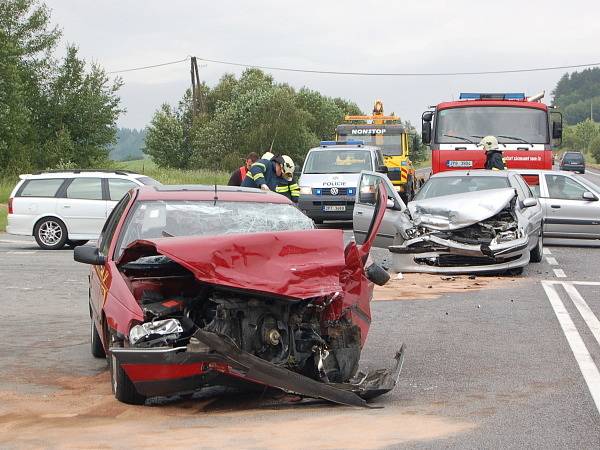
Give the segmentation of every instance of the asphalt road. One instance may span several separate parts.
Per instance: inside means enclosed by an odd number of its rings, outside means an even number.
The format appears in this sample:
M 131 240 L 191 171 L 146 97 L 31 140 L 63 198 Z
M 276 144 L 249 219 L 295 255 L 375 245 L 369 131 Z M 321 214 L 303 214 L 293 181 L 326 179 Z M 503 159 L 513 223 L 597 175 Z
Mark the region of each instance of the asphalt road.
M 0 277 L 2 313 L 0 336 L 0 405 L 0 447 L 106 446 L 119 447 L 146 445 L 220 447 L 351 448 L 600 448 L 600 299 L 600 248 L 548 246 L 545 262 L 530 265 L 516 281 L 508 278 L 503 288 L 444 295 L 436 299 L 373 302 L 373 323 L 361 365 L 370 369 L 387 365 L 403 341 L 407 346 L 405 365 L 397 389 L 374 402 L 384 409 L 362 410 L 330 405 L 266 407 L 258 401 L 240 402 L 237 398 L 212 411 L 202 399 L 157 406 L 135 407 L 119 404 L 111 397 L 105 361 L 94 359 L 89 352 L 89 319 L 87 307 L 87 267 L 73 262 L 71 250 L 40 251 L 30 239 L 0 234 Z M 274 438 L 284 432 L 283 441 Z

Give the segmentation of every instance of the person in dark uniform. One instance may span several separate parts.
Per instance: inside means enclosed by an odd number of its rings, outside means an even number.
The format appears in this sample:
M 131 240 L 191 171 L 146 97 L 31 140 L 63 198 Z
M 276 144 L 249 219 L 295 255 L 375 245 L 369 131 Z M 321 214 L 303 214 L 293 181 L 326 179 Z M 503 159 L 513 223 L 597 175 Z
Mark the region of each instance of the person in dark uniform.
M 504 161 L 503 155 L 499 148 L 498 139 L 494 136 L 486 136 L 480 141 L 479 146 L 482 146 L 484 148 L 486 155 L 486 160 L 484 168 L 488 170 L 505 170 L 506 168 Z

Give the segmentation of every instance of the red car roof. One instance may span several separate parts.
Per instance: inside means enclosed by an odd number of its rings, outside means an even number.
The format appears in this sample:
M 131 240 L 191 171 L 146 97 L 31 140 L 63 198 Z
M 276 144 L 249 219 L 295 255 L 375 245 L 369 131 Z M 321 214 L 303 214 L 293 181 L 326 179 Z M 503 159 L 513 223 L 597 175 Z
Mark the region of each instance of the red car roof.
M 145 186 L 137 188 L 138 194 L 137 201 L 164 200 L 186 200 L 207 201 L 214 200 L 215 196 L 215 185 L 185 185 L 181 186 L 173 185 L 163 185 L 159 186 Z M 216 185 L 218 200 L 225 201 L 239 201 L 263 203 L 270 203 L 293 204 L 288 198 L 280 194 L 273 192 L 262 191 L 258 189 L 232 186 L 224 186 Z
M 515 100 L 478 100 L 466 101 L 461 101 L 442 102 L 437 105 L 436 109 L 441 109 L 461 107 L 486 106 L 497 106 L 520 107 L 534 108 L 546 111 L 548 109 L 546 104 L 539 102 L 531 102 Z

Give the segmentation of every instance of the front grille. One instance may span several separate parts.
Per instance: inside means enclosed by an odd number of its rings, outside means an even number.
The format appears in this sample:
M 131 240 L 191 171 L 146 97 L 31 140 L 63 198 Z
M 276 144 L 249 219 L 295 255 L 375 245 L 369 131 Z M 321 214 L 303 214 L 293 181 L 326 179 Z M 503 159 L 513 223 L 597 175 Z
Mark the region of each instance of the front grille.
M 331 192 L 331 188 L 319 188 L 318 191 L 320 191 L 320 194 L 316 193 L 317 189 L 313 189 L 313 194 L 320 195 L 332 195 Z M 337 188 L 339 192 L 335 195 L 348 195 L 348 189 L 350 188 L 345 188 L 339 187 L 341 188 Z

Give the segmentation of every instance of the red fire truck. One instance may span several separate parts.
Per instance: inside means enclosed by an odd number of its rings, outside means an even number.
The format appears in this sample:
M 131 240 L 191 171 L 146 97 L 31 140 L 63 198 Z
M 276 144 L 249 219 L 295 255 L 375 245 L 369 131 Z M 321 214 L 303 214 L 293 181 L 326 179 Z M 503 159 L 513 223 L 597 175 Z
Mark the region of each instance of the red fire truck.
M 522 93 L 461 93 L 458 101 L 444 102 L 439 104 L 432 110 L 425 111 L 422 116 L 422 142 L 429 144 L 432 152 L 432 172 L 473 168 L 484 168 L 486 157 L 483 149 L 477 145 L 484 136 L 492 135 L 497 137 L 507 168 L 551 169 L 553 160 L 552 147 L 560 144 L 562 136 L 562 114 L 541 102 L 544 92 L 528 98 Z

